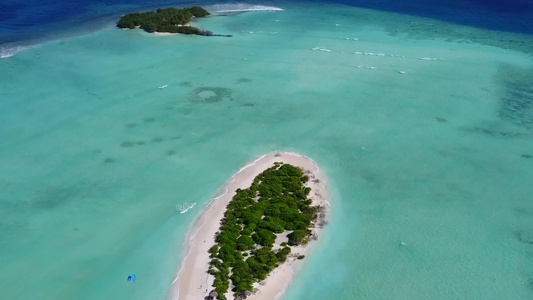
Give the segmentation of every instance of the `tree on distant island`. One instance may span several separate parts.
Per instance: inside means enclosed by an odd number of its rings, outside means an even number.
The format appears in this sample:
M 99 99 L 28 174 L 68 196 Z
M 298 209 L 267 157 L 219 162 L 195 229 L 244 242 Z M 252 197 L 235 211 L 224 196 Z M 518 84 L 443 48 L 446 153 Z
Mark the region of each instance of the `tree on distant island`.
M 173 33 L 192 34 L 210 36 L 214 34 L 209 31 L 204 31 L 192 26 L 186 25 L 191 21 L 193 17 L 205 17 L 211 14 L 199 6 L 195 6 L 193 7 L 178 9 L 174 8 L 158 9 L 154 11 L 142 13 L 137 12 L 128 14 L 121 17 L 117 24 L 117 27 L 131 29 L 140 28 L 150 33 L 157 32 L 166 32 Z

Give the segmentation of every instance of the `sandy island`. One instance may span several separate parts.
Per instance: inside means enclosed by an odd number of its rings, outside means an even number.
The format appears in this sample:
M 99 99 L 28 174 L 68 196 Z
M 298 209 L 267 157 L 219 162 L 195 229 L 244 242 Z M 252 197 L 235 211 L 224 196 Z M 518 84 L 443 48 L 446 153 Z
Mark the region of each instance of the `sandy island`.
M 226 207 L 235 194 L 235 190 L 249 188 L 254 178 L 266 169 L 273 166 L 274 162 L 281 162 L 302 168 L 304 173 L 311 178 L 305 185 L 311 187 L 312 191 L 309 196 L 313 206 L 319 205 L 329 210 L 329 195 L 325 174 L 312 159 L 298 154 L 286 152 L 275 152 L 260 157 L 244 167 L 231 177 L 214 198 L 199 215 L 192 226 L 188 231 L 186 237 L 186 244 L 182 254 L 182 259 L 176 277 L 172 282 L 167 299 L 172 300 L 202 300 L 213 289 L 212 284 L 215 277 L 207 273 L 210 259 L 208 249 L 215 244 L 215 234 L 219 229 Z M 295 259 L 299 255 L 306 255 L 317 240 L 320 229 L 326 224 L 326 213 L 321 213 L 312 231 L 312 235 L 308 244 L 304 246 L 291 247 L 292 251 L 286 262 L 281 265 L 270 273 L 266 280 L 254 285 L 254 293 L 247 299 L 258 300 L 271 300 L 281 298 L 294 276 L 306 259 L 300 260 Z M 283 242 L 287 241 L 285 234 L 279 234 L 274 247 L 278 247 Z M 231 290 L 226 294 L 227 300 L 234 299 Z

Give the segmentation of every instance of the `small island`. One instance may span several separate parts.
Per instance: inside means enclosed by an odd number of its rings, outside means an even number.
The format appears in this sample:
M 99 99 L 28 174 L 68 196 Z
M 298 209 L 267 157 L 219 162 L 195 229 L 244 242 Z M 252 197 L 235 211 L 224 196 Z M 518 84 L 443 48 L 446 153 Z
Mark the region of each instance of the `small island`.
M 209 31 L 205 31 L 189 25 L 189 24 L 194 17 L 205 17 L 210 15 L 210 13 L 201 7 L 196 6 L 192 7 L 180 9 L 169 7 L 171 8 L 159 9 L 153 11 L 141 13 L 137 12 L 128 14 L 121 17 L 117 24 L 117 28 L 130 29 L 141 28 L 147 32 L 152 33 L 158 32 L 165 33 L 172 33 L 191 34 L 209 36 L 213 35 L 213 33 Z
M 312 189 L 303 185 L 310 178 L 303 174 L 302 170 L 292 165 L 276 162 L 274 166 L 264 171 L 255 178 L 250 188 L 243 190 L 237 189 L 236 194 L 227 207 L 220 229 L 215 238 L 216 244 L 209 249 L 211 259 L 209 273 L 215 277 L 213 286 L 215 292 L 219 295 L 217 299 L 226 300 L 225 295 L 231 283 L 233 287 L 232 291 L 236 297 L 253 289 L 253 283 L 265 280 L 269 273 L 280 264 L 285 262 L 291 251 L 290 246 L 296 246 L 307 242 L 311 233 L 311 222 L 317 220 L 320 207 L 316 206 L 311 206 L 312 200 L 306 199 Z M 278 238 L 287 239 L 274 249 L 275 242 Z
M 229 300 L 238 299 L 270 300 L 283 293 L 298 269 L 304 262 L 313 241 L 318 239 L 319 232 L 326 223 L 325 217 L 329 206 L 325 175 L 311 159 L 294 153 L 282 152 L 265 155 L 243 168 L 233 176 L 223 188 L 222 192 L 205 208 L 187 234 L 187 244 L 182 256 L 183 258 L 177 277 L 172 283 L 168 299 L 203 299 L 212 300 L 216 299 Z

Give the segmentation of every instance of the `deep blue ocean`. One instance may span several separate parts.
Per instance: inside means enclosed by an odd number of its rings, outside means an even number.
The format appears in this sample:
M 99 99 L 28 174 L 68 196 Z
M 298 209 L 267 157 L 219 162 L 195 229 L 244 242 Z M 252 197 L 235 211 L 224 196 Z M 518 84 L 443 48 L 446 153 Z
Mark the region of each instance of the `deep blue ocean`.
M 119 15 L 138 10 L 146 10 L 154 7 L 169 6 L 183 6 L 193 4 L 211 4 L 237 1 L 210 1 L 134 0 L 30 0 L 26 1 L 14 0 L 1 0 L 0 5 L 0 43 L 4 48 L 22 43 L 35 43 L 58 37 L 69 36 L 87 32 L 108 26 L 114 22 Z M 354 6 L 401 13 L 431 18 L 488 29 L 528 34 L 533 34 L 533 0 L 405 0 L 345 0 L 331 1 L 315 0 L 315 2 L 335 2 Z M 268 2 L 257 1 L 252 4 L 259 4 L 282 5 L 284 1 Z

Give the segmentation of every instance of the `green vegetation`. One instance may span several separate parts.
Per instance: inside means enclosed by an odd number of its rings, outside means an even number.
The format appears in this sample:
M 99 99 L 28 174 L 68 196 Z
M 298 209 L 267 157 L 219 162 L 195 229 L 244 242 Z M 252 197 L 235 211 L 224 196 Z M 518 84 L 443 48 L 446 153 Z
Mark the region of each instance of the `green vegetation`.
M 296 258 L 299 260 L 301 260 L 305 258 L 305 255 L 300 255 Z
M 117 24 L 117 27 L 133 29 L 138 27 L 148 32 L 164 32 L 188 34 L 207 35 L 212 35 L 211 31 L 203 31 L 195 27 L 184 25 L 190 22 L 193 17 L 204 17 L 210 15 L 207 11 L 200 7 L 196 6 L 194 7 L 179 9 L 174 8 L 158 9 L 156 11 L 141 13 L 133 13 L 122 16 Z
M 228 205 L 215 239 L 217 244 L 209 250 L 211 260 L 208 272 L 215 277 L 213 286 L 218 294 L 218 299 L 226 300 L 225 295 L 230 285 L 230 280 L 234 287 L 232 290 L 236 296 L 245 291 L 253 291 L 253 283 L 264 280 L 272 270 L 285 261 L 291 252 L 291 248 L 285 243 L 277 250 L 273 249 L 276 238 L 276 234 L 290 232 L 288 236 L 288 245 L 297 245 L 304 243 L 309 239 L 311 223 L 317 219 L 318 207 L 310 206 L 311 200 L 307 199 L 310 189 L 303 185 L 310 179 L 298 168 L 287 164 L 277 163 L 272 167 L 266 170 L 255 178 L 250 188 L 244 190 L 238 189 L 232 200 Z

